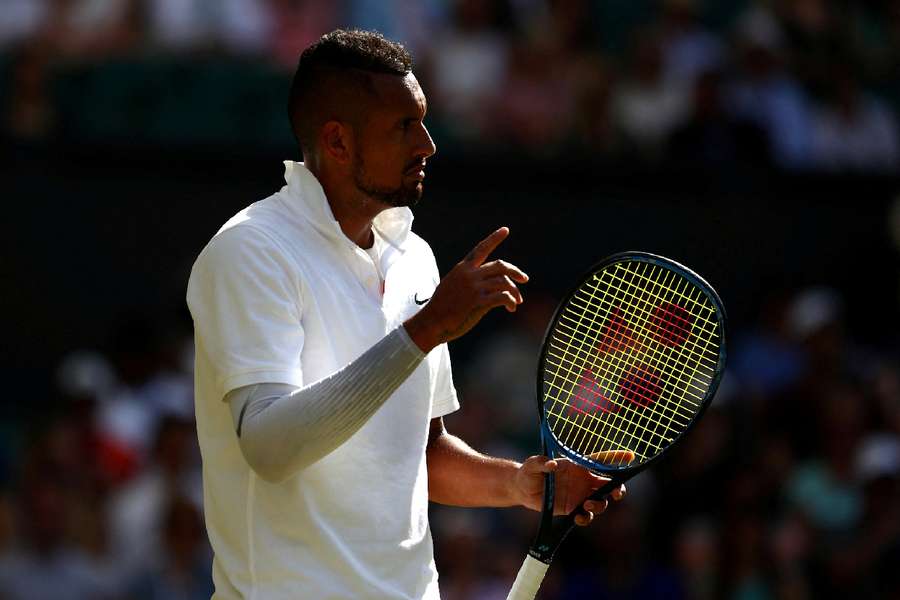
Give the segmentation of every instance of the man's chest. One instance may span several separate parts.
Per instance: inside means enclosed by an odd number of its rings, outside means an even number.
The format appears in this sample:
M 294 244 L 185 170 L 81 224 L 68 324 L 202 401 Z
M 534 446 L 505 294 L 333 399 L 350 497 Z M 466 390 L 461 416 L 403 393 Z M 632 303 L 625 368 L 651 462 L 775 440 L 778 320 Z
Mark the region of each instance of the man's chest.
M 388 262 L 386 269 L 382 269 L 366 256 L 325 256 L 320 260 L 308 262 L 301 277 L 300 315 L 305 338 L 302 360 L 305 374 L 321 370 L 328 373 L 352 360 L 415 314 L 427 304 L 438 283 L 437 271 L 431 258 L 402 252 Z

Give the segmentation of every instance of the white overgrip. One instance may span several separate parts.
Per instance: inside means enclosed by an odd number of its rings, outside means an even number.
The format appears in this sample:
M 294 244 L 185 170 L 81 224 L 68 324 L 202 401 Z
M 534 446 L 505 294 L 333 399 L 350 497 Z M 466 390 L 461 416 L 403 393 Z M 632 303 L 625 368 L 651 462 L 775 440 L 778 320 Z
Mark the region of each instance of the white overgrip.
M 519 571 L 508 596 L 506 600 L 533 600 L 535 597 L 547 570 L 549 565 L 538 560 L 528 555 Z

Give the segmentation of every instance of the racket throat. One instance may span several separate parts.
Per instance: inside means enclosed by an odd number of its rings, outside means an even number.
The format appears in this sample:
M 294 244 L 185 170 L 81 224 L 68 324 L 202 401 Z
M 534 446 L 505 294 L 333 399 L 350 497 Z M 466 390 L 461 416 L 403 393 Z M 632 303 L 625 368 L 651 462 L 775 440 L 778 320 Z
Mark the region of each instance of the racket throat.
M 528 554 L 539 561 L 549 565 L 558 546 L 555 539 L 554 530 L 555 482 L 555 473 L 545 473 L 544 482 L 543 504 L 539 528 Z
M 529 551 L 529 555 L 537 560 L 549 565 L 552 561 L 559 547 L 575 526 L 575 517 L 577 511 L 564 517 L 554 518 L 555 496 L 555 473 L 545 473 L 544 483 L 543 506 L 539 528 L 534 541 Z

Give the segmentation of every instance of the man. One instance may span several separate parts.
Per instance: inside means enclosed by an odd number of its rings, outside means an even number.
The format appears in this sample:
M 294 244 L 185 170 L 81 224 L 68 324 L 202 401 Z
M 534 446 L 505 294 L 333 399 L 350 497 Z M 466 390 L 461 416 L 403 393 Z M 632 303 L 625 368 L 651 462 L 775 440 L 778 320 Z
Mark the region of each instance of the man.
M 446 342 L 466 333 L 493 307 L 514 311 L 523 299 L 518 287 L 528 276 L 511 264 L 487 258 L 509 232 L 503 227 L 484 239 L 441 280 L 430 247 L 410 230 L 413 206 L 422 195 L 425 163 L 436 149 L 423 123 L 427 105 L 404 48 L 374 33 L 336 30 L 306 49 L 301 56 L 288 103 L 292 123 L 305 163 L 286 162 L 286 187 L 230 219 L 200 254 L 191 274 L 187 295 L 196 330 L 196 404 L 198 433 L 203 454 L 206 522 L 213 549 L 216 598 L 439 598 L 427 513 L 427 501 L 469 506 L 540 506 L 543 473 L 558 472 L 558 511 L 570 511 L 605 481 L 568 462 L 532 456 L 523 464 L 481 455 L 444 429 L 442 417 L 458 408 Z M 579 524 L 587 524 L 606 502 L 585 502 Z

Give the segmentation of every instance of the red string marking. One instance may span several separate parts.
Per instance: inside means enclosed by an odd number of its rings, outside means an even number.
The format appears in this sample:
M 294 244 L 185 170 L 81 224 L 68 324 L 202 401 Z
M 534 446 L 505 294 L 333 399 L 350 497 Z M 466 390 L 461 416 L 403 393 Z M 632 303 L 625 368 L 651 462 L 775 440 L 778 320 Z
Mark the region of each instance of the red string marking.
M 613 306 L 608 319 L 601 330 L 599 337 L 600 341 L 597 349 L 600 354 L 604 354 L 626 350 L 636 345 L 635 336 L 624 319 L 621 309 L 617 306 Z
M 650 367 L 643 365 L 636 365 L 628 368 L 622 378 L 619 385 L 621 394 L 625 400 L 647 409 L 658 400 L 662 391 L 659 373 Z
M 654 308 L 649 320 L 649 326 L 650 334 L 661 343 L 668 346 L 675 347 L 682 345 L 690 335 L 690 331 L 692 323 L 692 316 L 687 310 L 677 304 L 669 302 L 665 302 Z
M 613 403 L 604 395 L 598 382 L 590 369 L 586 369 L 577 382 L 567 412 L 567 417 L 573 417 L 577 413 L 592 416 L 599 412 L 614 413 L 618 412 L 619 407 Z

